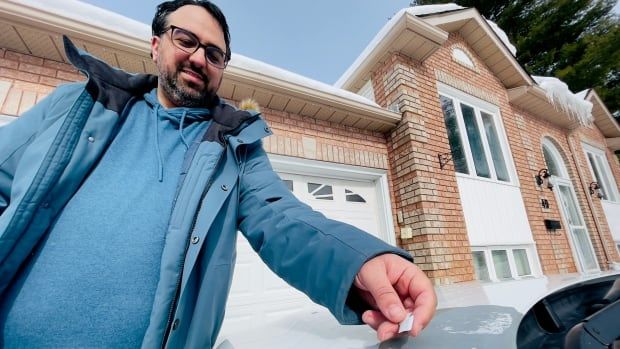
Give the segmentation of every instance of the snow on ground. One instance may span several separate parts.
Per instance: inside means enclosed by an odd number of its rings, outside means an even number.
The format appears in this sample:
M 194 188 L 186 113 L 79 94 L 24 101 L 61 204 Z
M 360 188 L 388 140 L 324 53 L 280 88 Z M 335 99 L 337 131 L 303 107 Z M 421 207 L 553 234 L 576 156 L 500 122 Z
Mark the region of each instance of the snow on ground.
M 593 121 L 592 112 L 592 108 L 593 106 L 591 102 L 584 100 L 585 94 L 583 93 L 588 91 L 583 91 L 578 94 L 573 94 L 565 83 L 558 79 L 553 77 L 531 76 L 543 90 L 545 90 L 547 97 L 551 103 L 559 109 L 576 119 L 583 125 L 588 125 Z

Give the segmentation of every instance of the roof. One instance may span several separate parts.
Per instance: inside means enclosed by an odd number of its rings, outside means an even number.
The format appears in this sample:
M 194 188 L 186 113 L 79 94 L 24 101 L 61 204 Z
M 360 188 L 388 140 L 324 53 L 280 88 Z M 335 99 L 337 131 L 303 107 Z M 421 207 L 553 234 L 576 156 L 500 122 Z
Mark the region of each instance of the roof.
M 613 116 L 609 111 L 599 96 L 594 89 L 587 89 L 577 94 L 584 97 L 584 99 L 591 102 L 593 106 L 592 111 L 594 122 L 598 129 L 602 132 L 606 139 L 607 147 L 614 151 L 620 150 L 620 126 Z
M 110 64 L 131 72 L 157 74 L 150 57 L 150 29 L 147 25 L 103 9 L 74 0 L 2 0 L 0 4 L 0 46 L 18 52 L 62 62 L 66 62 L 61 38 L 63 34 L 67 34 L 78 47 L 102 59 Z M 225 74 L 219 93 L 225 99 L 237 100 L 248 97 L 254 98 L 264 107 L 380 132 L 385 132 L 397 125 L 401 118 L 400 114 L 384 109 L 373 102 L 354 93 L 239 55 L 234 54 Z
M 405 8 L 397 13 L 380 31 L 360 55 L 334 85 L 353 91 L 359 90 L 369 78 L 369 74 L 376 64 L 382 61 L 387 54 L 393 52 L 402 52 L 419 61 L 423 61 L 438 49 L 447 40 L 449 33 L 458 32 L 495 75 L 499 78 L 506 88 L 511 88 L 535 83 L 527 73 L 519 64 L 507 45 L 486 20 L 479 13 L 475 8 L 463 8 L 446 4 L 441 7 L 435 4 L 432 10 L 424 5 L 430 11 L 419 11 L 418 7 Z
M 390 54 L 394 52 L 401 52 L 419 61 L 425 60 L 444 44 L 448 37 L 448 33 L 434 26 L 427 23 L 405 8 L 392 17 L 376 35 L 365 49 L 341 77 L 336 81 L 335 86 L 351 91 L 358 91 L 368 81 L 370 72 L 374 69 L 375 65 L 383 60 Z

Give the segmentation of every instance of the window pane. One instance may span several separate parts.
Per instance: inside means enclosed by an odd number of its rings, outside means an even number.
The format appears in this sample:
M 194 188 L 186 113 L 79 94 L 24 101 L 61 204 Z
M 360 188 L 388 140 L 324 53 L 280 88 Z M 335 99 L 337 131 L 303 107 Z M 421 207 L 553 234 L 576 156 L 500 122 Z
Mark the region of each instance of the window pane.
M 543 148 L 543 154 L 546 165 L 546 167 L 548 170 L 549 174 L 556 176 L 561 177 L 561 173 L 559 172 L 559 168 L 555 161 L 554 162 L 554 158 L 551 154 L 550 150 L 545 146 Z
M 461 108 L 463 115 L 466 130 L 477 175 L 483 177 L 490 178 L 490 173 L 480 134 L 479 128 L 475 116 L 474 109 L 468 105 L 461 104 Z
M 531 271 L 526 251 L 525 249 L 514 249 L 513 252 L 516 267 L 518 276 L 522 276 L 531 275 Z
M 575 237 L 576 241 L 577 248 L 583 259 L 583 265 L 586 270 L 591 270 L 598 269 L 595 255 L 591 247 L 591 242 L 587 233 L 585 229 L 573 229 L 573 236 Z
M 498 180 L 509 182 L 510 180 L 506 166 L 504 157 L 499 139 L 495 125 L 492 116 L 486 113 L 482 112 L 481 113 L 487 139 L 493 162 L 497 177 Z
M 561 200 L 565 207 L 567 213 L 569 224 L 576 226 L 583 226 L 583 223 L 579 214 L 579 212 L 571 192 L 571 190 L 568 186 L 564 185 L 559 185 Z
M 292 193 L 293 190 L 293 181 L 291 180 L 283 180 L 283 181 L 287 187 Z
M 448 138 L 451 150 L 453 163 L 457 172 L 462 173 L 469 174 L 469 172 L 465 156 L 462 142 L 452 99 L 440 95 L 441 106 L 443 111 L 445 123 L 448 135 Z
M 490 281 L 490 278 L 486 261 L 483 251 L 474 251 L 472 253 L 474 268 L 475 273 L 478 280 L 486 281 Z
M 493 262 L 495 269 L 497 278 L 501 280 L 506 279 L 511 279 L 512 277 L 508 261 L 507 254 L 506 250 L 493 250 L 492 253 Z
M 605 198 L 609 197 L 607 193 L 606 186 L 603 180 L 599 171 L 599 167 L 592 153 L 588 153 L 588 159 L 590 163 L 590 165 L 594 173 L 594 179 L 599 185 L 599 187 Z
M 614 201 L 616 202 L 615 193 L 612 187 L 612 181 L 609 173 L 603 163 L 604 156 L 597 155 L 596 158 L 600 175 L 601 182 L 598 183 L 603 185 L 600 187 L 604 190 L 603 192 L 605 195 L 604 199 Z
M 333 193 L 332 186 L 324 184 L 312 183 L 308 183 L 308 192 L 313 195 L 314 199 L 325 200 L 333 200 Z

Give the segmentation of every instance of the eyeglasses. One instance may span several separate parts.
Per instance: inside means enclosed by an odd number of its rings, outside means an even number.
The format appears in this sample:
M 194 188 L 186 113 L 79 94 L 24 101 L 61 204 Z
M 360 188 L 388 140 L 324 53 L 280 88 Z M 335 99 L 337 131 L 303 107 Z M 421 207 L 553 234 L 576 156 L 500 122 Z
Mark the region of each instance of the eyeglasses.
M 223 69 L 227 66 L 228 61 L 226 58 L 226 53 L 216 46 L 210 45 L 205 45 L 201 43 L 196 35 L 189 31 L 172 25 L 170 25 L 167 29 L 162 32 L 162 34 L 170 30 L 171 32 L 171 39 L 174 46 L 185 52 L 192 54 L 196 52 L 200 48 L 204 48 L 206 60 L 215 67 Z

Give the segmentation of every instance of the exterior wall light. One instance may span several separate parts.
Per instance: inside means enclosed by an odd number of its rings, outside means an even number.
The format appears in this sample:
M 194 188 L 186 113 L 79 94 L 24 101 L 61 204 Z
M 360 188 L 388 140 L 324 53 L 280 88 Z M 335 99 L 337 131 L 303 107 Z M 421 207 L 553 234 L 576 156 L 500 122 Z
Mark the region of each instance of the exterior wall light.
M 605 196 L 601 189 L 601 188 L 597 182 L 591 182 L 589 186 L 589 191 L 591 195 L 591 196 L 595 196 L 599 198 L 600 199 L 605 199 Z
M 553 190 L 553 184 L 548 179 L 552 176 L 551 175 L 548 170 L 549 169 L 544 168 L 540 170 L 539 169 L 538 175 L 535 176 L 535 178 L 537 186 L 542 187 L 543 185 L 549 189 L 549 190 Z

